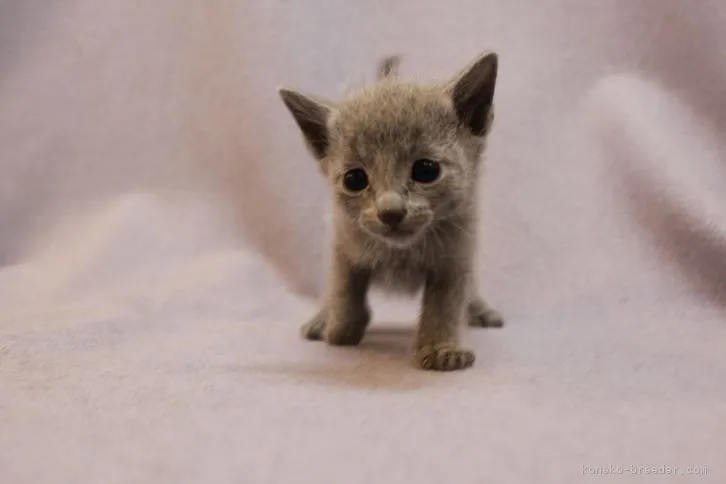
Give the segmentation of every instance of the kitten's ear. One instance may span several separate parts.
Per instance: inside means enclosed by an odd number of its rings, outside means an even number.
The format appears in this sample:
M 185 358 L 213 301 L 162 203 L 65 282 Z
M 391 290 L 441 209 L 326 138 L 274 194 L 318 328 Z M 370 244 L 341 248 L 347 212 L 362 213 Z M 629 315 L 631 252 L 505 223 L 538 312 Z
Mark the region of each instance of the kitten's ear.
M 285 105 L 292 115 L 303 134 L 311 152 L 318 161 L 327 155 L 330 143 L 328 123 L 334 109 L 332 103 L 318 99 L 291 89 L 279 88 L 278 92 Z
M 489 130 L 493 113 L 493 101 L 497 76 L 498 58 L 497 53 L 487 53 L 479 56 L 447 84 L 446 91 L 451 98 L 456 113 L 461 123 L 465 125 L 475 136 L 485 136 Z
M 378 69 L 378 79 L 390 78 L 398 76 L 398 69 L 402 58 L 398 55 L 391 55 L 384 58 L 379 62 Z

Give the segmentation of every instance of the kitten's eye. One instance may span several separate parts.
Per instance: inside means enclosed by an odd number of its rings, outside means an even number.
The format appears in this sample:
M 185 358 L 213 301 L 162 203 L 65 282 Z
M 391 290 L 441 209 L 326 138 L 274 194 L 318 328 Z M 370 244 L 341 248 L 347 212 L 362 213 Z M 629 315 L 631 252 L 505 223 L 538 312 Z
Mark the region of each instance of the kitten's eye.
M 363 169 L 359 168 L 355 168 L 348 171 L 344 174 L 343 181 L 344 185 L 346 189 L 352 192 L 358 192 L 364 190 L 368 185 L 368 178 L 366 173 Z
M 419 159 L 413 165 L 411 175 L 412 180 L 417 181 L 415 182 L 426 184 L 434 182 L 439 178 L 441 170 L 440 164 L 434 161 L 426 159 Z

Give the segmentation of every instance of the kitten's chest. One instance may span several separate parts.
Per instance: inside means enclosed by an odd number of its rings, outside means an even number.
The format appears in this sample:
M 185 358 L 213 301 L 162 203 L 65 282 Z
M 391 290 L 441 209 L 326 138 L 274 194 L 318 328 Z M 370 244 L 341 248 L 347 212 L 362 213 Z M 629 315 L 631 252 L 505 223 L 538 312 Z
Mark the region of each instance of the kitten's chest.
M 416 243 L 407 247 L 397 248 L 383 242 L 367 238 L 359 240 L 347 246 L 351 260 L 371 270 L 371 283 L 384 289 L 411 294 L 417 292 L 424 284 L 428 276 L 438 272 L 454 263 L 458 253 L 451 237 L 438 237 L 434 239 L 424 236 Z
M 398 254 L 398 256 L 390 256 L 377 261 L 371 266 L 372 272 L 372 282 L 376 285 L 388 290 L 398 291 L 408 293 L 414 293 L 419 290 L 425 281 L 426 273 L 426 264 L 415 254 Z

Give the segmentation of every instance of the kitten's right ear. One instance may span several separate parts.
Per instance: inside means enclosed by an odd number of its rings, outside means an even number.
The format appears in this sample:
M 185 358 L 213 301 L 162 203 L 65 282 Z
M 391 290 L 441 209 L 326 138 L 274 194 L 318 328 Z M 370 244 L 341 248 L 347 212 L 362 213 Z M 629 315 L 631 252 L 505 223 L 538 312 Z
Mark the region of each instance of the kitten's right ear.
M 304 136 L 308 147 L 315 158 L 319 160 L 327 155 L 330 144 L 328 122 L 333 112 L 332 104 L 294 90 L 285 88 L 279 88 L 278 92 L 285 105 L 292 115 Z

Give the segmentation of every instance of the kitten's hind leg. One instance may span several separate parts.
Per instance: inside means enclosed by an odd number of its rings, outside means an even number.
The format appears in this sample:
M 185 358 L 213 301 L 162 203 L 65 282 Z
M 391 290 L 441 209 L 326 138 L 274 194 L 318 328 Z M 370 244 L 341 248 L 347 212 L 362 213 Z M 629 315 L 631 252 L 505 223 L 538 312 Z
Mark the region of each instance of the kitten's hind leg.
M 474 327 L 490 328 L 494 327 L 498 328 L 504 326 L 504 318 L 499 312 L 489 307 L 483 299 L 479 297 L 475 297 L 468 305 L 467 311 L 468 315 L 468 322 L 469 326 Z
M 305 339 L 312 340 L 322 340 L 327 318 L 327 311 L 324 309 L 320 309 L 317 314 L 313 317 L 301 327 L 301 334 Z

